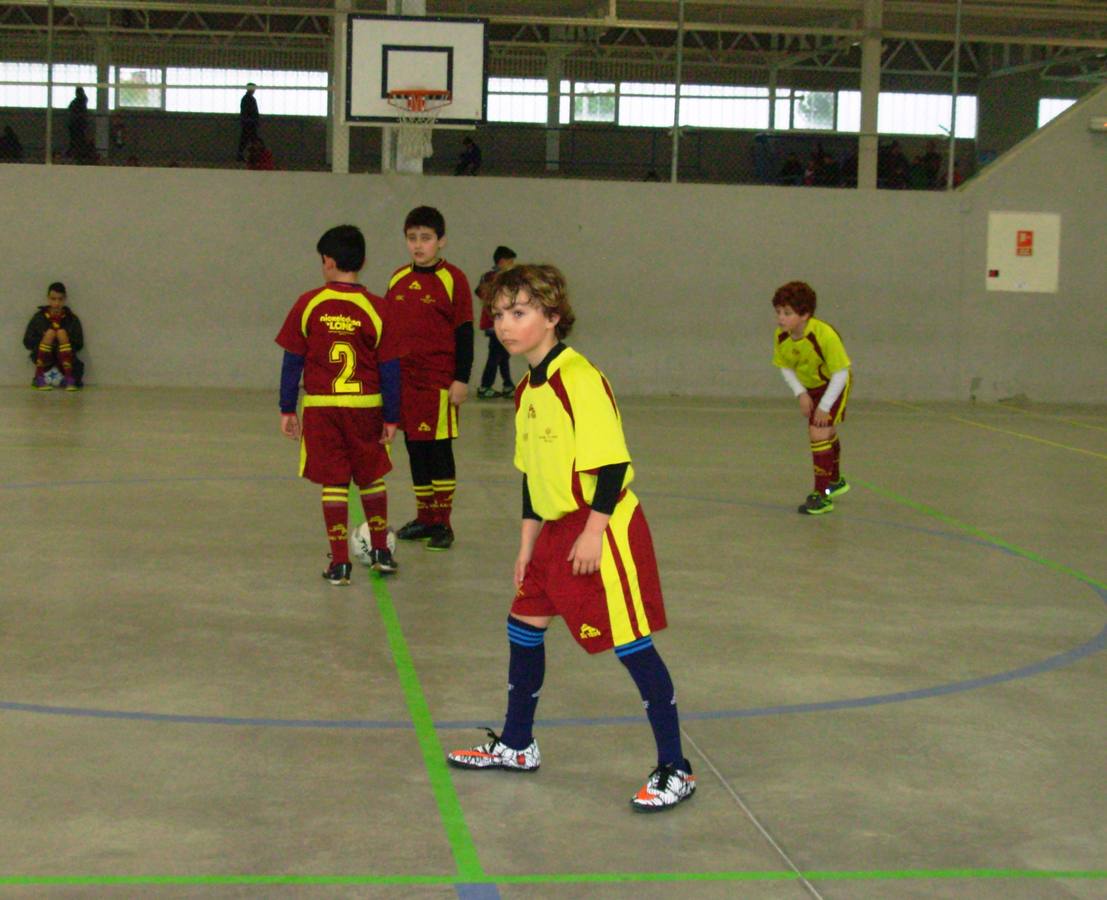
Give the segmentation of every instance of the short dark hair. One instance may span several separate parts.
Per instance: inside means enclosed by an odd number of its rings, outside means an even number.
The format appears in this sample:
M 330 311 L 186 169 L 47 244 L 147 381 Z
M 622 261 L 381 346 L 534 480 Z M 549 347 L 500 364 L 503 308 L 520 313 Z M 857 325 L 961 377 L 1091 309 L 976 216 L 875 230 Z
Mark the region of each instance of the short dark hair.
M 498 264 L 503 259 L 514 259 L 517 255 L 514 250 L 504 245 L 500 245 L 495 250 L 493 254 L 493 260 L 494 264 Z
M 63 295 L 67 295 L 67 291 L 63 282 L 52 282 L 48 288 L 48 293 L 55 292 L 61 293 Z
M 806 282 L 794 281 L 782 285 L 775 293 L 772 300 L 772 306 L 777 307 L 788 306 L 796 313 L 800 315 L 814 315 L 817 299 L 815 291 Z
M 485 305 L 491 312 L 500 297 L 505 296 L 511 301 L 508 306 L 515 305 L 520 291 L 526 290 L 530 304 L 542 311 L 548 319 L 557 314 L 560 318 L 555 327 L 555 335 L 562 340 L 570 333 L 575 317 L 569 299 L 567 286 L 563 274 L 553 265 L 521 265 L 504 271 L 494 279 L 491 290 L 486 294 Z
M 315 248 L 320 255 L 332 258 L 340 271 L 347 272 L 360 271 L 364 264 L 366 249 L 364 236 L 358 227 L 351 225 L 340 225 L 330 229 L 322 235 Z
M 423 227 L 432 229 L 440 239 L 444 237 L 446 232 L 445 220 L 441 212 L 434 207 L 426 206 L 419 206 L 410 211 L 405 219 L 403 230 L 405 234 L 410 228 Z

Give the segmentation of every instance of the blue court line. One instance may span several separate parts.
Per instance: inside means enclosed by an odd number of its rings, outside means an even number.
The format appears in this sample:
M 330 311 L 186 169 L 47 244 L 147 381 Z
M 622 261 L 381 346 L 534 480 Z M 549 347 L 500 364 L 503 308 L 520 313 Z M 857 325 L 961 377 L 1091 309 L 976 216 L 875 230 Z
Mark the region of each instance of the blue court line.
M 964 692 L 1030 677 L 1065 667 L 1107 648 L 1107 624 L 1093 638 L 1071 649 L 1020 667 L 991 675 L 917 689 L 854 698 L 729 710 L 703 711 L 681 711 L 681 720 L 704 721 L 824 712 L 914 701 Z M 121 711 L 0 701 L 0 711 L 101 719 L 115 719 L 202 725 L 347 730 L 411 730 L 415 726 L 408 720 L 343 719 L 339 720 L 187 715 L 138 711 Z M 539 723 L 541 728 L 562 727 L 641 725 L 641 715 L 624 716 L 543 718 Z M 435 729 L 482 729 L 488 725 L 488 718 L 480 720 L 441 720 L 434 723 Z M 917 528 L 944 537 L 966 540 L 1016 556 L 1012 550 L 969 536 Z M 1088 585 L 1107 607 L 1107 589 L 1095 584 Z

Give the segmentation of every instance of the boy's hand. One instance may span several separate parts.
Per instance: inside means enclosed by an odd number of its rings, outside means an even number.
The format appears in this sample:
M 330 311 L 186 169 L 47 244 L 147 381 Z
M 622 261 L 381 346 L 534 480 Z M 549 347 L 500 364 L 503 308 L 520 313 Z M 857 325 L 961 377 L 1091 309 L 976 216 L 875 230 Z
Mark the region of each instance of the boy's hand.
M 380 443 L 387 445 L 391 444 L 395 436 L 398 427 L 396 423 L 384 423 L 382 431 L 382 435 L 380 439 Z
M 831 420 L 830 413 L 825 411 L 820 408 L 816 408 L 811 419 L 813 425 L 821 427 L 825 427 L 831 425 Z
M 521 549 L 514 564 L 514 584 L 517 589 L 521 586 L 525 577 L 527 565 L 528 565 L 533 551 Z
M 573 565 L 572 570 L 574 575 L 591 575 L 599 570 L 603 547 L 603 531 L 595 532 L 585 527 L 574 543 L 567 558 Z
M 469 389 L 466 383 L 458 381 L 453 381 L 448 390 L 449 403 L 458 408 L 467 399 Z
M 809 418 L 811 415 L 814 408 L 814 403 L 810 395 L 806 391 L 798 396 L 798 398 L 802 413 L 805 418 Z
M 301 436 L 301 427 L 298 417 L 295 413 L 289 414 L 281 413 L 281 432 L 287 437 L 294 440 L 298 440 Z

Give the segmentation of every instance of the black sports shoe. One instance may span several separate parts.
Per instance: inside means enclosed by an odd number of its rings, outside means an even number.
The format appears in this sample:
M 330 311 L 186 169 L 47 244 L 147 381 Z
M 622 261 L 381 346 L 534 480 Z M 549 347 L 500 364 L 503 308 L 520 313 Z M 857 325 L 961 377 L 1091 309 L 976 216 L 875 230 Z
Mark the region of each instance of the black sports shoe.
M 452 545 L 454 541 L 454 534 L 451 527 L 446 525 L 437 524 L 430 526 L 430 534 L 426 546 L 426 550 L 439 551 L 444 551 L 449 549 Z
M 401 540 L 412 541 L 427 540 L 431 535 L 431 529 L 435 526 L 415 520 L 412 520 L 400 528 L 396 533 L 397 538 Z
M 348 562 L 344 563 L 333 563 L 333 561 L 326 571 L 322 573 L 322 577 L 328 581 L 333 585 L 342 586 L 349 585 L 352 568 L 352 564 Z
M 800 514 L 811 515 L 820 515 L 829 513 L 834 510 L 834 504 L 826 494 L 817 492 L 811 492 L 797 510 Z
M 372 569 L 384 575 L 395 573 L 398 569 L 398 564 L 395 560 L 391 551 L 387 548 L 380 549 L 371 549 L 369 555 L 369 564 Z

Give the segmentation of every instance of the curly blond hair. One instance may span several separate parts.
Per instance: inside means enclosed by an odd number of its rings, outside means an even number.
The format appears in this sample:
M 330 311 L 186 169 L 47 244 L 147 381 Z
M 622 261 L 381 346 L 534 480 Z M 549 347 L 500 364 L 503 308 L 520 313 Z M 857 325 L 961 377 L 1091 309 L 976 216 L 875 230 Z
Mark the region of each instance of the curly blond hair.
M 516 266 L 497 275 L 490 288 L 485 294 L 484 306 L 490 313 L 494 311 L 494 305 L 500 297 L 507 297 L 510 306 L 518 302 L 519 292 L 525 291 L 530 304 L 541 309 L 549 319 L 555 314 L 560 317 L 554 329 L 558 339 L 564 339 L 571 330 L 575 317 L 570 303 L 565 279 L 559 269 L 552 265 L 544 264 L 536 265 L 529 264 Z

